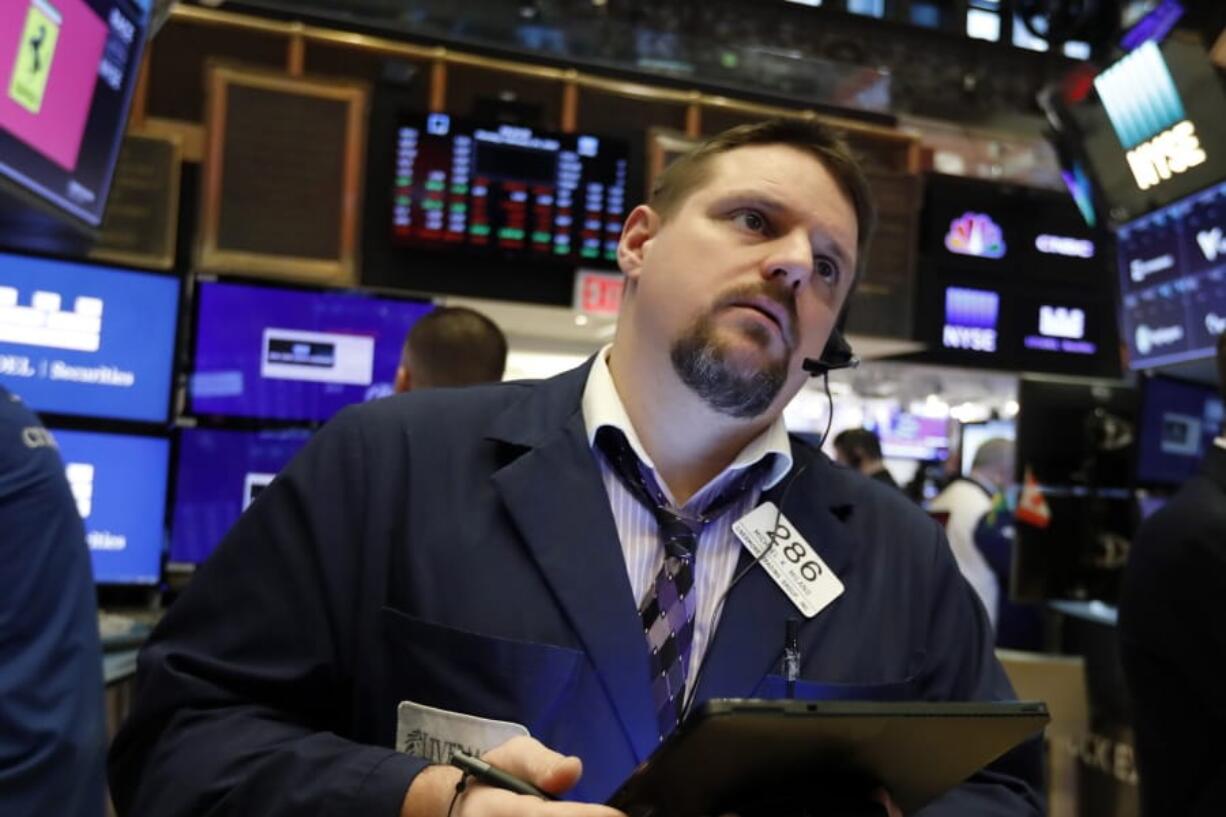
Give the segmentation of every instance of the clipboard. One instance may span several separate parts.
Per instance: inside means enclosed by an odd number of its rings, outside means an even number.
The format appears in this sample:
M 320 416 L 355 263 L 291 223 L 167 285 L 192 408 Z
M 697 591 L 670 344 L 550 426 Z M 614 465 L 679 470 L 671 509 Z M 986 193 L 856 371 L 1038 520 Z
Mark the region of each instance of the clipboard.
M 892 702 L 715 699 L 702 704 L 615 792 L 607 804 L 635 817 L 708 817 L 743 803 L 761 801 L 765 795 L 801 789 L 817 803 L 828 797 L 863 795 L 881 785 L 906 814 L 913 813 L 1045 727 L 1050 718 L 1044 702 Z

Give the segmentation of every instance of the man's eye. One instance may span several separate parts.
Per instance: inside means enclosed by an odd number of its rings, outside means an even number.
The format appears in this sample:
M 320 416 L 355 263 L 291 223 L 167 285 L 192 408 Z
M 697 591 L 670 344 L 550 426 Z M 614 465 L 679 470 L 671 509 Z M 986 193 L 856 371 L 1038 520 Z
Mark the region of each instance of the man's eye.
M 815 260 L 814 271 L 816 275 L 830 284 L 834 284 L 838 282 L 840 275 L 840 271 L 837 265 L 828 259 L 823 258 L 819 258 Z
M 752 210 L 742 210 L 737 212 L 733 216 L 733 221 L 740 226 L 751 231 L 760 233 L 765 231 L 768 225 L 766 220 L 759 212 Z

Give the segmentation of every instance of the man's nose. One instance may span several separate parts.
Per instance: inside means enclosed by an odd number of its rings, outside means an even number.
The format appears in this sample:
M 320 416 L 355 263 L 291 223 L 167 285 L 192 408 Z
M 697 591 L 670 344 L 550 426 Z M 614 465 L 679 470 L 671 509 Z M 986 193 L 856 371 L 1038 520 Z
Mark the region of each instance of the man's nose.
M 763 263 L 763 277 L 770 279 L 782 280 L 788 288 L 794 290 L 807 281 L 812 274 L 813 264 L 813 255 L 812 248 L 807 236 L 801 231 L 796 230 L 780 236 L 770 244 L 770 251 Z

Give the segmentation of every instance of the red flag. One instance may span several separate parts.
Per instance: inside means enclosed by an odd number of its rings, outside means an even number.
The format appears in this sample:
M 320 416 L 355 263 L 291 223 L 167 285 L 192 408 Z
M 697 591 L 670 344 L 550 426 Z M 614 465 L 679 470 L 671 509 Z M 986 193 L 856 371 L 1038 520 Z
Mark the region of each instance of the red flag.
M 1051 511 L 1042 493 L 1031 469 L 1027 468 L 1015 515 L 1017 521 L 1039 528 L 1044 529 L 1051 523 Z

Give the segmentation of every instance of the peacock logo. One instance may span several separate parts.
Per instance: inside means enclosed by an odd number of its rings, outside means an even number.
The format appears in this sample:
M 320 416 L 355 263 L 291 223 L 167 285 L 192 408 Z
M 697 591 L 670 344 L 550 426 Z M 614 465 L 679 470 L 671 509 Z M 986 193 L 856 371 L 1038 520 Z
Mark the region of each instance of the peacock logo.
M 1005 255 L 1007 248 L 1001 227 L 993 221 L 989 215 L 981 213 L 967 212 L 960 217 L 953 220 L 945 239 L 945 247 L 952 253 L 983 258 L 998 259 Z

